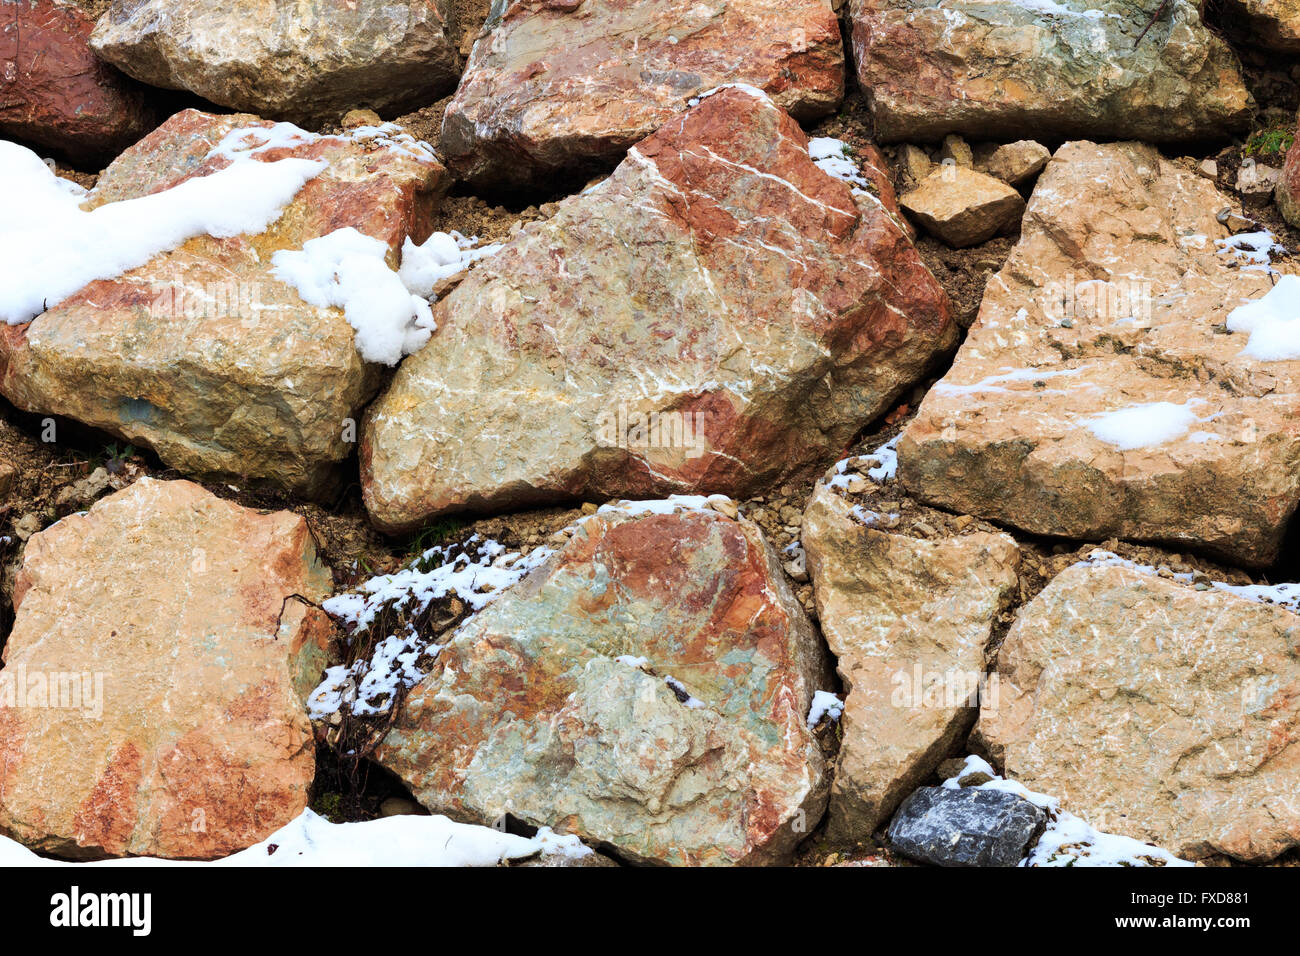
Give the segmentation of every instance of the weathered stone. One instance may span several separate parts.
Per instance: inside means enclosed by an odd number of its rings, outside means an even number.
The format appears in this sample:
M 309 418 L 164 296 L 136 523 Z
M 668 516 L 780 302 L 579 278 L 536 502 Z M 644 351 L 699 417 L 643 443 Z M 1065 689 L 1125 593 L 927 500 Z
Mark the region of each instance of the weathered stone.
M 998 790 L 928 787 L 917 790 L 903 803 L 888 830 L 888 840 L 895 850 L 918 861 L 946 867 L 1016 867 L 1045 827 L 1046 815 L 1043 810 L 1018 795 Z
M 974 165 L 973 153 L 970 147 L 962 137 L 954 134 L 950 134 L 944 137 L 940 153 L 941 160 L 952 160 L 956 165 L 970 168 Z
M 1016 227 L 1025 209 L 1025 202 L 1016 190 L 1003 181 L 959 165 L 948 164 L 931 174 L 916 187 L 903 194 L 899 201 L 902 208 L 915 217 L 926 230 L 950 245 L 959 248 L 978 244 Z
M 1021 613 L 999 652 L 1000 692 L 996 707 L 982 709 L 978 731 L 986 745 L 1004 762 L 1007 776 L 1032 789 L 1046 790 L 1098 827 L 1165 847 L 1177 856 L 1194 859 L 1216 852 L 1261 863 L 1300 843 L 1300 806 L 1295 785 L 1300 776 L 1300 668 L 1294 651 L 1300 636 L 1300 616 L 1277 606 L 1254 602 L 1215 587 L 1204 589 L 1133 568 L 1103 564 L 1074 566 L 1058 576 Z
M 1225 321 L 1234 308 L 1271 290 L 1267 271 L 1245 268 L 1215 242 L 1229 235 L 1215 215 L 1231 201 L 1204 178 L 1142 145 L 1074 143 L 1063 145 L 1041 176 L 1024 219 L 1021 240 L 985 292 L 980 314 L 948 375 L 930 392 L 898 444 L 901 481 L 922 499 L 952 511 L 994 519 L 1034 533 L 1094 541 L 1114 537 L 1194 546 L 1248 566 L 1271 564 L 1300 497 L 1300 362 L 1257 360 L 1244 352 L 1250 335 L 1228 332 Z
M 850 0 L 854 50 L 861 87 L 868 92 L 877 133 L 885 141 L 937 141 L 950 132 L 1004 140 L 1026 137 L 1134 138 L 1153 143 L 1216 138 L 1249 125 L 1253 105 L 1230 47 L 1201 24 L 1194 0 L 1174 0 L 1134 50 L 1134 43 L 1151 12 L 1126 0 L 1061 0 L 1045 10 L 1011 0 Z
M 1238 170 L 1236 185 L 1237 190 L 1244 195 L 1257 197 L 1272 195 L 1281 179 L 1282 171 L 1248 157 L 1243 160 Z
M 77 858 L 147 855 L 175 858 L 214 858 L 255 844 L 295 818 L 305 809 L 315 768 L 314 745 L 303 699 L 320 675 L 331 626 L 325 614 L 289 595 L 319 601 L 332 590 L 329 571 L 318 561 L 306 522 L 287 512 L 261 513 L 222 501 L 191 482 L 142 480 L 95 505 L 89 513 L 66 518 L 29 540 L 14 592 L 15 620 L 0 669 L 0 831 L 36 850 Z
M 824 811 L 827 788 L 821 751 L 804 721 L 814 692 L 831 679 L 823 647 L 784 578 L 778 560 L 755 525 L 703 509 L 659 514 L 604 510 L 584 521 L 563 550 L 460 627 L 438 656 L 433 671 L 410 691 L 400 716 L 375 757 L 400 776 L 427 809 L 466 821 L 493 823 L 507 813 L 529 824 L 574 834 L 629 861 L 703 865 L 784 862 Z
M 433 310 L 439 327 L 428 346 L 401 365 L 389 389 L 367 412 L 360 455 L 366 504 L 375 523 L 387 530 L 413 529 L 430 516 L 469 509 L 503 510 L 578 497 L 653 497 L 694 490 L 740 496 L 832 456 L 918 377 L 956 335 L 946 297 L 889 211 L 863 190 L 856 201 L 848 186 L 814 166 L 798 125 L 760 94 L 732 88 L 711 96 L 630 151 L 624 163 L 601 185 L 561 202 L 553 218 L 526 226 L 502 251 L 483 261 Z
M 1051 152 L 1044 146 L 1032 140 L 1023 140 L 999 146 L 990 156 L 986 170 L 989 174 L 1014 186 L 1018 186 L 1035 176 L 1044 168 L 1051 157 Z
M 905 144 L 899 147 L 898 155 L 901 168 L 907 182 L 916 185 L 929 176 L 933 168 L 933 164 L 925 150 L 912 144 Z
M 368 107 L 392 116 L 430 103 L 455 85 L 458 75 L 455 51 L 446 34 L 449 0 L 270 0 L 254 4 L 215 4 L 191 0 L 116 0 L 98 22 L 90 41 L 96 53 L 134 78 L 154 86 L 187 90 L 219 105 L 272 118 L 307 123 L 334 121 L 351 108 Z
M 16 483 L 17 472 L 17 468 L 11 463 L 4 458 L 0 456 L 0 499 L 6 498 L 13 489 Z
M 149 130 L 157 119 L 147 102 L 143 88 L 98 59 L 87 44 L 95 22 L 80 7 L 57 0 L 0 0 L 0 133 L 60 153 L 82 163 L 97 163 L 115 155 Z
M 1279 210 L 1288 223 L 1300 230 L 1300 128 L 1298 128 L 1296 138 L 1288 152 L 1284 166 L 1276 188 L 1275 199 Z
M 1300 52 L 1300 0 L 1223 0 L 1222 24 L 1235 35 L 1256 46 L 1293 53 Z
M 462 81 L 444 116 L 440 150 L 459 175 L 477 184 L 523 185 L 558 174 L 571 178 L 616 166 L 628 148 L 686 109 L 693 97 L 724 84 L 739 83 L 761 88 L 798 120 L 810 120 L 837 109 L 843 94 L 843 54 L 837 18 L 820 0 L 789 0 L 776 6 L 762 0 L 663 0 L 654 4 L 632 0 L 512 0 L 498 0 L 470 55 Z
M 1019 548 L 1009 535 L 980 533 L 934 541 L 876 531 L 858 518 L 852 504 L 823 483 L 817 488 L 806 511 L 801 538 L 813 580 L 818 619 L 849 693 L 841 720 L 842 742 L 830 801 L 828 836 L 837 841 L 856 842 L 870 837 L 905 797 L 927 777 L 973 725 L 984 671 L 984 651 L 998 616 L 1018 586 Z
M 348 428 L 378 386 L 378 370 L 358 357 L 354 332 L 340 310 L 305 304 L 294 287 L 269 274 L 274 251 L 299 248 L 308 240 L 348 226 L 388 243 L 394 267 L 405 236 L 421 241 L 429 232 L 433 201 L 445 171 L 428 152 L 365 130 L 339 137 L 302 134 L 292 144 L 257 153 L 254 162 L 294 157 L 323 160 L 330 165 L 306 184 L 266 233 L 221 239 L 199 236 L 114 280 L 95 281 L 23 326 L 0 326 L 0 392 L 22 409 L 68 416 L 152 449 L 168 464 L 188 474 L 241 476 L 312 494 L 330 486 L 340 462 L 356 447 Z M 102 175 L 88 202 L 89 207 L 151 194 L 225 167 L 231 161 L 213 149 L 236 129 L 263 130 L 272 124 L 246 115 L 217 116 L 189 110 L 175 116 L 116 160 Z

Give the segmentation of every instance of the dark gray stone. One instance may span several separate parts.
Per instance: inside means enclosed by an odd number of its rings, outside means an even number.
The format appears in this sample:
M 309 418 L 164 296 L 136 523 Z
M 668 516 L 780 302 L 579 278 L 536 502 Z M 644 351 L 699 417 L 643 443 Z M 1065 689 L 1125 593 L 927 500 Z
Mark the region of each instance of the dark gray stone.
M 992 789 L 927 787 L 916 790 L 902 805 L 888 828 L 887 838 L 895 850 L 915 860 L 941 866 L 976 867 L 988 866 L 1003 867 L 1016 866 L 1045 827 L 1046 815 L 1042 809 L 1014 794 Z

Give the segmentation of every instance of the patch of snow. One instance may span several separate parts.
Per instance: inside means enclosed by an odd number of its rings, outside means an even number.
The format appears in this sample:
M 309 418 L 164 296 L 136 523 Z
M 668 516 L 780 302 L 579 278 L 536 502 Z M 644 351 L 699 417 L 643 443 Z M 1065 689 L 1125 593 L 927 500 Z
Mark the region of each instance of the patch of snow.
M 401 276 L 389 267 L 386 260 L 388 245 L 349 226 L 307 241 L 300 250 L 280 250 L 272 256 L 272 275 L 294 287 L 302 300 L 318 307 L 341 307 L 354 330 L 357 350 L 365 360 L 392 366 L 427 343 L 436 327 L 428 301 L 407 288 Z
M 670 675 L 664 678 L 664 682 L 670 689 L 682 704 L 691 709 L 699 709 L 707 706 L 704 702 L 690 694 L 683 684 L 675 678 Z
M 0 319 L 9 324 L 23 324 L 96 280 L 113 279 L 198 235 L 220 238 L 259 233 L 275 222 L 306 182 L 327 168 L 322 161 L 290 158 L 267 163 L 251 159 L 256 151 L 228 152 L 231 164 L 210 175 L 194 178 L 155 194 L 102 205 L 88 212 L 80 207 L 89 194 L 76 185 L 58 178 L 34 152 L 11 142 L 0 141 L 0 189 L 5 197 L 5 216 L 0 231 Z
M 531 839 L 486 827 L 454 822 L 443 816 L 402 815 L 361 822 L 335 824 L 307 809 L 301 815 L 262 842 L 217 861 L 182 861 L 143 857 L 91 862 L 59 861 L 38 856 L 15 841 L 0 836 L 0 866 L 129 867 L 193 867 L 214 866 L 259 867 L 326 866 L 347 867 L 404 866 L 471 867 L 494 866 L 504 862 L 539 855 L 587 856 L 592 852 L 573 836 L 559 836 L 544 827 Z
M 1229 314 L 1226 324 L 1229 331 L 1249 333 L 1249 339 L 1241 354 L 1263 361 L 1281 361 L 1300 360 L 1300 276 L 1286 275 L 1281 277 L 1273 288 L 1264 296 L 1235 309 Z
M 1176 857 L 1164 849 L 1126 837 L 1107 833 L 1097 830 L 1078 817 L 1062 809 L 1056 798 L 1029 790 L 1020 783 L 1002 778 L 983 758 L 971 755 L 957 774 L 941 783 L 945 789 L 961 789 L 959 780 L 973 773 L 982 773 L 992 778 L 974 788 L 996 790 L 1016 794 L 1044 810 L 1049 819 L 1046 829 L 1035 846 L 1019 865 L 1026 867 L 1104 867 L 1131 866 L 1135 867 L 1166 866 L 1189 867 L 1195 864 Z
M 828 691 L 815 691 L 806 722 L 807 727 L 810 731 L 814 729 L 824 717 L 833 722 L 838 721 L 843 712 L 844 703 L 835 693 Z
M 735 89 L 740 90 L 765 103 L 772 104 L 771 98 L 765 91 L 752 85 L 743 83 L 726 83 L 702 92 L 688 100 L 688 106 L 692 108 L 699 105 L 701 101 L 725 89 Z
M 650 514 L 665 515 L 688 511 L 713 511 L 709 504 L 709 496 L 701 495 L 680 495 L 674 494 L 665 499 L 641 500 L 637 501 L 625 500 L 603 505 L 598 508 L 597 514 L 622 513 L 633 515 L 645 515 Z
M 1253 271 L 1271 271 L 1272 256 L 1285 254 L 1285 247 L 1278 243 L 1274 234 L 1266 230 L 1238 234 L 1225 239 L 1215 240 L 1219 255 L 1228 255 L 1240 262 L 1247 263 L 1241 268 Z
M 427 299 L 437 284 L 462 272 L 475 262 L 501 250 L 503 244 L 490 244 L 477 249 L 478 237 L 466 237 L 454 230 L 449 233 L 435 232 L 423 243 L 417 246 L 407 237 L 403 246 L 402 262 L 398 274 L 407 289 L 412 293 Z
M 901 433 L 878 448 L 867 457 L 875 458 L 879 463 L 876 467 L 868 469 L 867 476 L 878 483 L 882 483 L 891 480 L 896 476 L 898 465 L 897 446 Z
M 1119 19 L 1119 14 L 1108 13 L 1098 9 L 1088 9 L 1081 11 L 1077 11 L 1063 5 L 1055 0 L 1013 0 L 1017 5 L 1027 10 L 1046 15 L 1076 17 L 1097 20 L 1109 17 Z
M 829 175 L 846 183 L 855 195 L 869 194 L 867 179 L 862 176 L 858 164 L 851 159 L 848 145 L 840 140 L 827 137 L 815 137 L 810 139 L 808 145 L 810 157 L 816 166 Z
M 1156 402 L 1131 406 L 1093 417 L 1086 422 L 1088 429 L 1099 439 L 1122 450 L 1131 450 L 1156 446 L 1182 437 L 1197 423 L 1201 421 L 1191 409 L 1194 400 L 1182 405 L 1166 402 Z

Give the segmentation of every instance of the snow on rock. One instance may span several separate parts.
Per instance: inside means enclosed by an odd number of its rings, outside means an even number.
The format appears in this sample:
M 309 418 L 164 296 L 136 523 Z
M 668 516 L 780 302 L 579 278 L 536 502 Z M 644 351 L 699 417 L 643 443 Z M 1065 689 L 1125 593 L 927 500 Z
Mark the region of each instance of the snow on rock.
M 1194 866 L 1191 862 L 1181 859 L 1158 847 L 1127 837 L 1101 832 L 1078 817 L 1062 809 L 1056 798 L 1030 790 L 1017 782 L 1003 778 L 982 758 L 970 754 L 960 770 L 940 785 L 947 789 L 964 789 L 961 781 L 973 775 L 990 778 L 974 785 L 976 789 L 995 790 L 1015 794 L 1047 812 L 1048 822 L 1045 831 L 1020 865 L 1025 867 Z
M 851 157 L 849 145 L 840 140 L 827 137 L 814 137 L 809 140 L 809 153 L 815 164 L 826 173 L 848 184 L 855 195 L 869 194 L 868 181 L 861 173 L 858 166 Z
M 809 730 L 814 730 L 824 717 L 833 722 L 838 721 L 843 712 L 845 702 L 832 691 L 816 691 L 813 696 L 806 723 Z
M 398 274 L 408 290 L 416 295 L 429 298 L 439 283 L 458 275 L 480 259 L 494 254 L 502 248 L 502 244 L 491 244 L 475 249 L 479 238 L 465 236 L 454 230 L 449 233 L 435 232 L 424 243 L 417 245 L 408 238 L 403 245 L 402 263 Z
M 1286 275 L 1280 278 L 1275 286 L 1264 296 L 1235 309 L 1228 315 L 1227 328 L 1232 332 L 1244 332 L 1250 335 L 1242 354 L 1264 361 L 1279 361 L 1300 360 L 1300 276 Z
M 334 824 L 309 809 L 263 841 L 227 857 L 209 862 L 140 857 L 85 863 L 70 862 L 41 857 L 14 841 L 0 835 L 0 866 L 133 867 L 182 866 L 282 867 L 291 866 L 372 867 L 389 866 L 484 867 L 535 856 L 585 857 L 593 853 L 574 835 L 559 835 L 543 829 L 530 839 L 488 827 L 454 822 L 443 816 L 400 815 L 368 821 Z
M 1241 267 L 1246 270 L 1271 271 L 1272 256 L 1284 254 L 1287 250 L 1276 241 L 1276 235 L 1266 230 L 1256 232 L 1240 233 L 1224 239 L 1215 240 L 1219 255 L 1231 257 L 1245 264 Z
M 1182 405 L 1166 402 L 1145 403 L 1102 414 L 1087 421 L 1087 427 L 1097 438 L 1122 450 L 1131 450 L 1160 445 L 1185 435 L 1195 423 L 1200 421 L 1189 406 L 1198 403 L 1194 400 Z
M 356 348 L 365 360 L 392 366 L 425 345 L 436 327 L 428 301 L 412 292 L 386 262 L 387 245 L 383 241 L 366 236 L 351 226 L 308 241 L 300 250 L 284 250 L 274 253 L 272 275 L 294 286 L 303 300 L 315 306 L 342 308 L 348 321 L 356 331 Z
M 1273 604 L 1300 614 L 1300 583 L 1284 583 L 1276 585 L 1234 585 L 1224 582 L 1208 580 L 1203 577 L 1199 580 L 1204 586 L 1236 595 L 1258 603 Z M 1160 570 L 1152 566 L 1138 563 L 1102 549 L 1094 549 L 1083 561 L 1077 562 L 1075 566 L 1086 565 L 1116 567 L 1122 567 L 1152 575 L 1161 574 Z M 1197 575 L 1187 572 L 1168 572 L 1171 579 L 1187 583 L 1198 583 Z
M 230 153 L 231 164 L 209 175 L 192 178 L 162 192 L 97 207 L 87 212 L 80 207 L 87 193 L 76 185 L 57 177 L 35 153 L 16 144 L 0 141 L 0 189 L 6 197 L 6 215 L 0 227 L 0 318 L 10 325 L 25 323 L 94 280 L 115 278 L 198 235 L 220 238 L 260 232 L 276 220 L 305 183 L 326 168 L 323 161 L 288 157 L 272 162 L 252 162 L 250 153 Z

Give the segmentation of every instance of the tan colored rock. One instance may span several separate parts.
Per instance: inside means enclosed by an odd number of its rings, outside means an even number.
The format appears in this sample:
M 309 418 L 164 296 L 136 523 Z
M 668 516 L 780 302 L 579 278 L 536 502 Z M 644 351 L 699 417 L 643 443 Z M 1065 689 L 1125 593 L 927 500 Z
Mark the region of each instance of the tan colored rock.
M 447 37 L 448 0 L 262 0 L 256 3 L 209 3 L 202 0 L 116 0 L 95 26 L 90 45 L 101 58 L 151 86 L 187 90 L 230 109 L 308 124 L 336 121 L 344 111 L 362 105 L 394 116 L 432 102 L 454 86 L 458 75 L 455 49 Z
M 841 720 L 842 740 L 828 814 L 828 837 L 850 843 L 866 840 L 888 819 L 901 801 L 930 775 L 974 723 L 984 672 L 984 653 L 998 617 L 1018 587 L 1019 547 L 1009 535 L 977 532 L 964 536 L 927 540 L 883 532 L 864 522 L 850 502 L 824 484 L 818 486 L 806 512 L 801 538 L 811 571 L 820 624 L 849 693 Z
M 1238 61 L 1227 43 L 1201 24 L 1196 0 L 1173 0 L 1135 49 L 1134 42 L 1154 11 L 1128 0 L 1056 0 L 1050 6 L 1006 0 L 850 0 L 849 12 L 859 83 L 869 96 L 876 132 L 883 142 L 936 141 L 950 133 L 1008 141 L 1023 137 L 1125 139 L 1159 142 L 1211 139 L 1248 128 L 1254 103 L 1243 82 Z
M 93 282 L 22 326 L 0 326 L 0 393 L 22 409 L 72 418 L 154 450 L 165 463 L 187 474 L 255 480 L 315 495 L 336 481 L 339 462 L 354 452 L 361 410 L 379 385 L 379 371 L 358 356 L 354 331 L 340 310 L 306 304 L 295 288 L 270 274 L 275 251 L 301 248 L 306 241 L 349 226 L 387 243 L 394 268 L 405 237 L 421 242 L 428 234 L 434 201 L 445 185 L 443 168 L 430 153 L 391 127 L 384 133 L 360 131 L 342 136 L 301 135 L 293 145 L 264 150 L 253 161 L 274 161 L 290 157 L 325 161 L 329 167 L 308 181 L 267 232 L 221 239 L 199 236 L 116 279 Z M 213 150 L 234 130 L 265 130 L 273 124 L 248 115 L 215 115 L 189 110 L 177 114 L 118 158 L 103 174 L 87 202 L 88 209 L 151 194 L 224 168 L 231 161 Z M 265 135 L 255 131 L 240 145 L 245 149 Z
M 1014 229 L 1024 211 L 1025 203 L 1017 191 L 1002 181 L 960 165 L 948 164 L 931 174 L 918 185 L 901 196 L 899 202 L 903 209 L 917 219 L 925 230 L 950 245 L 959 248 L 979 244 L 1001 233 Z
M 403 362 L 386 393 L 367 412 L 360 453 L 363 493 L 372 520 L 386 530 L 414 529 L 431 516 L 460 511 L 510 509 L 577 498 L 646 498 L 681 492 L 744 496 L 799 470 L 824 466 L 865 424 L 883 412 L 955 338 L 946 297 L 890 211 L 865 188 L 854 189 L 815 165 L 800 127 L 763 95 L 731 88 L 713 95 L 633 148 L 618 169 L 600 185 L 560 203 L 554 217 L 527 225 L 503 250 L 483 261 L 433 310 L 439 328 L 425 349 Z
M 15 487 L 17 475 L 17 468 L 10 462 L 0 456 L 0 499 L 6 498 Z
M 972 149 L 961 136 L 954 134 L 948 134 L 943 140 L 940 152 L 941 160 L 950 159 L 958 165 L 968 168 L 973 168 L 974 160 Z
M 615 167 L 628 148 L 689 107 L 694 97 L 725 84 L 745 84 L 762 89 L 799 121 L 809 121 L 836 110 L 843 96 L 844 65 L 838 20 L 821 0 L 786 0 L 777 6 L 763 0 L 581 0 L 516 0 L 496 4 L 467 61 L 463 78 L 443 120 L 440 150 L 457 174 L 475 184 L 513 186 L 542 182 L 558 174 L 570 179 Z
M 425 808 L 465 821 L 493 824 L 506 813 L 531 825 L 551 827 L 634 862 L 688 865 L 788 863 L 796 846 L 819 822 L 828 795 L 823 756 L 806 720 L 813 694 L 831 679 L 825 649 L 784 577 L 777 556 L 754 523 L 698 508 L 666 514 L 661 502 L 650 511 L 607 509 L 585 520 L 559 552 L 461 626 L 439 653 L 431 672 L 410 690 L 399 718 L 375 754 L 378 761 L 401 777 Z
M 983 516 L 1033 533 L 1089 540 L 1119 537 L 1201 548 L 1236 563 L 1260 567 L 1273 562 L 1300 495 L 1300 361 L 1261 361 L 1244 353 L 1250 334 L 1228 332 L 1225 322 L 1234 308 L 1271 291 L 1270 277 L 1215 245 L 1229 236 L 1215 213 L 1232 203 L 1207 180 L 1145 146 L 1078 142 L 1062 146 L 1039 179 L 1025 216 L 1020 242 L 986 291 L 979 315 L 950 372 L 931 390 L 898 444 L 901 481 L 922 499 L 954 512 Z
M 933 163 L 924 149 L 911 144 L 904 144 L 898 148 L 899 164 L 907 181 L 913 184 L 918 184 L 928 177 L 933 169 Z
M 1023 140 L 999 146 L 990 156 L 986 170 L 989 174 L 1014 186 L 1018 186 L 1035 176 L 1044 168 L 1051 157 L 1051 152 L 1044 146 L 1032 140 Z
M 314 742 L 302 700 L 319 678 L 331 626 L 325 614 L 289 595 L 320 601 L 331 591 L 330 573 L 318 560 L 306 522 L 287 512 L 261 513 L 222 501 L 194 483 L 143 479 L 78 516 L 67 517 L 29 540 L 14 592 L 15 624 L 5 646 L 0 681 L 0 831 L 36 850 L 76 859 L 141 855 L 203 859 L 223 856 L 259 842 L 303 812 L 315 769 Z
M 999 652 L 1000 696 L 980 713 L 979 734 L 1005 764 L 1007 776 L 1034 790 L 1047 791 L 1100 829 L 1158 844 L 1181 857 L 1195 859 L 1219 852 L 1248 862 L 1265 862 L 1300 843 L 1300 697 L 1300 668 L 1294 651 L 1300 636 L 1300 616 L 1277 606 L 1254 602 L 1217 588 L 1202 589 L 1125 566 L 1079 565 L 1060 574 L 1021 613 Z

